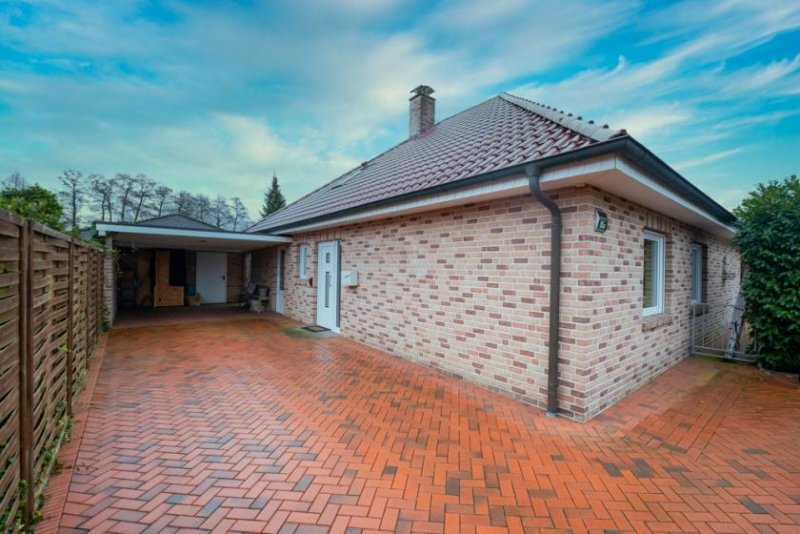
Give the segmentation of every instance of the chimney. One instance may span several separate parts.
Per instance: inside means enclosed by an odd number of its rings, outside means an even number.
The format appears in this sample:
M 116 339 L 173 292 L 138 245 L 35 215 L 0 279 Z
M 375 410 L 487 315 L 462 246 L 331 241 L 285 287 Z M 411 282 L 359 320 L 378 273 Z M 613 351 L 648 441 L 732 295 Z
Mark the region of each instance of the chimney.
M 410 91 L 413 95 L 409 100 L 410 104 L 409 127 L 410 133 L 410 137 L 414 137 L 423 133 L 435 125 L 435 99 L 431 96 L 434 91 L 431 87 L 425 85 L 421 85 Z

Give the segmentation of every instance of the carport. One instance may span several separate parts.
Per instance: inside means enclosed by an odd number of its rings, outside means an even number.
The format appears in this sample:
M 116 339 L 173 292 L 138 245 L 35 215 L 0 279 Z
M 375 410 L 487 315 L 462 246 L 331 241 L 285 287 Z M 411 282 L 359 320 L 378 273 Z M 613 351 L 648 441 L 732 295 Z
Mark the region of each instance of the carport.
M 251 251 L 288 243 L 292 240 L 287 237 L 222 230 L 190 218 L 178 215 L 170 215 L 137 223 L 120 222 L 95 224 L 98 235 L 105 240 L 107 250 L 113 250 L 111 261 L 106 262 L 105 283 L 107 296 L 106 301 L 112 320 L 118 310 L 137 310 L 157 308 L 210 305 L 230 305 L 242 303 L 247 286 L 251 279 Z

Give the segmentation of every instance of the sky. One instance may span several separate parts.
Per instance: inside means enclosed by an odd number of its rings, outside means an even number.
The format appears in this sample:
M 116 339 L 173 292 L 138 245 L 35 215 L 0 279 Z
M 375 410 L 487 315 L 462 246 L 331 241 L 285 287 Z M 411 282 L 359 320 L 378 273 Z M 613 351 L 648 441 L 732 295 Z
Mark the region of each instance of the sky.
M 408 91 L 423 83 L 436 89 L 438 120 L 506 91 L 625 130 L 723 205 L 731 209 L 759 182 L 800 172 L 800 1 L 717 0 L 705 2 L 467 0 L 463 1 L 363 0 L 314 1 L 222 1 L 204 2 L 117 0 L 9 2 L 0 0 L 0 179 L 18 170 L 29 180 L 55 188 L 61 171 L 72 168 L 87 174 L 143 173 L 178 190 L 242 197 L 254 215 L 274 171 L 289 202 L 408 137 Z

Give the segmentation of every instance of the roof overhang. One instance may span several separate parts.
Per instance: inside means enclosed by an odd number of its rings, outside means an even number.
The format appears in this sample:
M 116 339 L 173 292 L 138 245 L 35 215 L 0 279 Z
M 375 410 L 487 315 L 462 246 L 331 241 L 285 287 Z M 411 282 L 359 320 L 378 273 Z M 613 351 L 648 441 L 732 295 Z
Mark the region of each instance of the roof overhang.
M 590 185 L 708 232 L 724 239 L 731 239 L 736 233 L 735 227 L 665 186 L 662 182 L 643 170 L 620 154 L 612 153 L 605 155 L 546 168 L 542 171 L 540 183 L 543 190 L 550 191 L 570 187 Z M 331 217 L 323 220 L 296 225 L 273 231 L 288 235 L 357 223 L 451 207 L 463 204 L 526 194 L 530 193 L 527 176 L 519 168 L 516 173 L 491 181 L 471 185 L 458 189 L 443 191 L 429 195 Z
M 273 245 L 291 242 L 291 238 L 266 234 L 257 234 L 240 232 L 199 230 L 159 227 L 120 223 L 96 223 L 96 230 L 100 236 L 111 236 L 115 245 L 137 248 L 170 248 L 209 251 L 241 252 L 253 250 Z
M 704 193 L 632 137 L 624 135 L 571 151 L 416 191 L 296 222 L 268 228 L 273 234 L 286 235 L 452 206 L 465 203 L 520 194 L 529 192 L 525 169 L 532 164 L 540 169 L 542 189 L 549 190 L 580 184 L 591 184 L 629 200 L 727 239 L 731 239 L 736 233 L 735 216 Z

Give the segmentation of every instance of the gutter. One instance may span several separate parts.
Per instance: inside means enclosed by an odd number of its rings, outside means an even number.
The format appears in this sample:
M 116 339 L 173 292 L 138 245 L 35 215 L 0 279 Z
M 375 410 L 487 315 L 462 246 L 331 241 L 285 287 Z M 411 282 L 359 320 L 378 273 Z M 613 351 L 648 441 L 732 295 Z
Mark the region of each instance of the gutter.
M 261 228 L 246 233 L 268 232 L 272 234 L 279 234 L 300 225 L 308 225 L 365 210 L 466 187 L 472 185 L 495 181 L 515 175 L 523 174 L 528 166 L 534 164 L 540 169 L 571 163 L 600 156 L 615 154 L 621 155 L 697 205 L 705 209 L 719 221 L 729 225 L 736 222 L 735 216 L 687 180 L 632 137 L 626 135 L 600 142 L 572 151 L 508 167 L 388 198 L 382 199 L 318 216 L 305 218 L 276 226 Z
M 551 215 L 550 295 L 549 304 L 549 339 L 547 405 L 547 417 L 556 417 L 559 409 L 558 396 L 559 337 L 560 325 L 561 258 L 562 218 L 560 209 L 553 199 L 544 193 L 540 188 L 541 168 L 534 164 L 525 167 L 525 173 L 529 180 L 529 187 L 532 195 L 548 209 Z

